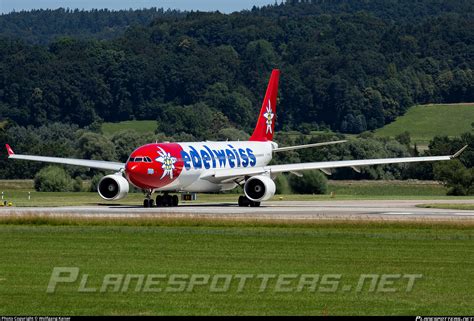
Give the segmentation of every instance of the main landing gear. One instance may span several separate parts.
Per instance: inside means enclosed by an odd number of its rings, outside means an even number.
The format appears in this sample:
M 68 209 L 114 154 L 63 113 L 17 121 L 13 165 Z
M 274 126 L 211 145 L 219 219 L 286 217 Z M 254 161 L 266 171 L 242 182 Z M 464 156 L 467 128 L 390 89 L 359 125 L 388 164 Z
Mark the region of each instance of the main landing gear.
M 260 202 L 253 201 L 249 199 L 245 196 L 239 196 L 238 203 L 239 207 L 246 207 L 250 206 L 251 207 L 258 207 L 260 206 Z
M 178 206 L 179 200 L 178 196 L 176 195 L 170 195 L 166 192 L 162 195 L 158 195 L 156 198 L 156 207 L 173 207 Z M 154 201 L 151 197 L 152 195 L 152 191 L 146 191 L 145 193 L 146 197 L 143 204 L 144 208 L 150 208 L 154 206 Z
M 164 195 L 158 195 L 156 198 L 156 206 L 159 207 L 173 207 L 178 206 L 179 200 L 177 195 L 174 195 L 172 196 L 167 193 L 164 193 Z

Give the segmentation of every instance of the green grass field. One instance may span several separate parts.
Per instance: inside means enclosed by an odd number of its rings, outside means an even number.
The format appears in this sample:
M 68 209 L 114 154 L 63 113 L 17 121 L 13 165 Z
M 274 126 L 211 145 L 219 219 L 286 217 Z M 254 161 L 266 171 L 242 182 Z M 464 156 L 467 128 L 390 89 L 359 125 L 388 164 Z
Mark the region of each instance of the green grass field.
M 379 137 L 393 137 L 406 131 L 410 132 L 411 136 L 412 142 L 422 146 L 427 146 L 429 142 L 433 137 L 442 135 L 451 136 L 458 136 L 463 133 L 472 130 L 471 124 L 474 122 L 474 104 L 470 103 L 463 104 L 443 104 L 421 105 L 415 106 L 409 109 L 406 114 L 398 118 L 393 122 L 375 131 L 375 135 Z
M 223 315 L 350 315 L 467 315 L 473 313 L 472 268 L 474 261 L 474 229 L 470 226 L 434 226 L 419 224 L 324 224 L 305 227 L 213 226 L 190 227 L 182 226 L 56 226 L 0 225 L 1 260 L 0 269 L 0 315 L 162 315 Z M 233 279 L 228 291 L 219 293 L 211 292 L 209 283 L 195 286 L 190 292 L 187 282 L 184 292 L 172 293 L 164 291 L 172 274 L 189 275 L 182 280 L 188 280 L 193 275 L 208 275 L 212 277 L 222 274 L 254 276 L 244 286 L 242 292 L 237 291 L 238 279 Z M 135 292 L 136 281 L 132 281 L 129 290 L 114 292 L 110 286 L 103 294 L 99 290 L 106 274 L 123 274 L 166 275 L 162 292 Z M 387 286 L 396 292 L 370 291 L 369 281 L 356 290 L 363 274 L 421 275 L 414 284 L 412 291 L 406 292 L 407 280 L 398 278 Z M 45 293 L 54 267 L 76 267 L 80 269 L 78 280 L 71 283 L 57 285 L 55 293 Z M 337 275 L 337 285 L 320 281 L 313 293 L 307 286 L 299 292 L 295 289 L 302 274 Z M 265 291 L 259 292 L 262 281 L 255 276 L 268 275 L 297 275 L 281 288 L 291 292 L 279 292 L 276 279 L 270 279 Z M 89 275 L 84 288 L 96 288 L 95 292 L 78 292 L 84 274 Z M 323 292 L 331 288 L 336 291 Z
M 156 120 L 134 120 L 132 121 L 125 121 L 114 123 L 106 122 L 102 124 L 102 130 L 104 134 L 111 136 L 120 131 L 125 130 L 134 130 L 139 133 L 154 133 L 156 128 L 157 128 L 157 124 Z

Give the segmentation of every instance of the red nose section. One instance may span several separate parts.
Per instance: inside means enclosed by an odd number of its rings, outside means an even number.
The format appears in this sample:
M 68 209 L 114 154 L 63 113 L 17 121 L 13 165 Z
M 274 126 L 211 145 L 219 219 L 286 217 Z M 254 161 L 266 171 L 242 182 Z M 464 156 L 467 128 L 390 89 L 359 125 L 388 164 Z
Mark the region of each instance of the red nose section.
M 164 187 L 170 184 L 178 178 L 183 168 L 184 164 L 181 155 L 182 147 L 178 144 L 149 144 L 136 149 L 131 155 L 126 165 L 125 173 L 129 181 L 139 188 L 148 189 L 154 189 Z

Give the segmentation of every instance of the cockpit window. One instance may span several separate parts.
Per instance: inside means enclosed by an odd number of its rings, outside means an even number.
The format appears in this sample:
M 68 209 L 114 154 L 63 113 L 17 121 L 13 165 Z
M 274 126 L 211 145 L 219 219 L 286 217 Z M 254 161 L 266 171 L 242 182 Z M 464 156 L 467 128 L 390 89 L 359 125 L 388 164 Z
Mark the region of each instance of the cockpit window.
M 129 162 L 137 162 L 152 163 L 152 162 L 151 158 L 147 156 L 143 157 L 139 156 L 140 157 L 130 157 Z

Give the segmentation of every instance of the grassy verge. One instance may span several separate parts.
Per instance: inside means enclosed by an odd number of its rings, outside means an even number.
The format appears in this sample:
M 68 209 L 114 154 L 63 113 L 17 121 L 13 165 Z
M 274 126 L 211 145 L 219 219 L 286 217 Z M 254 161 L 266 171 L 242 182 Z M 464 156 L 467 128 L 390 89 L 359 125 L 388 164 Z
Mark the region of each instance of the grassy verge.
M 34 182 L 33 180 L 25 179 L 12 179 L 10 180 L 0 180 L 0 192 L 3 191 L 3 192 L 8 191 L 18 190 L 29 191 L 33 191 L 34 189 Z
M 472 314 L 474 297 L 469 280 L 474 262 L 474 231 L 473 227 L 396 225 L 333 225 L 306 227 L 283 227 L 279 228 L 234 226 L 222 227 L 151 226 L 147 227 L 120 226 L 34 226 L 0 225 L 0 243 L 2 247 L 0 266 L 0 314 L 10 315 L 23 314 L 113 314 L 153 315 L 160 314 L 215 314 L 271 315 L 275 314 L 322 315 L 377 315 L 398 314 L 419 315 Z M 301 291 L 296 291 L 298 278 L 293 278 L 284 288 L 293 290 L 286 292 L 277 292 L 276 279 L 270 279 L 265 291 L 259 291 L 263 279 L 250 279 L 241 293 L 237 289 L 239 280 L 233 280 L 228 291 L 211 293 L 209 283 L 176 293 L 135 291 L 136 281 L 125 291 L 114 292 L 112 286 L 100 293 L 104 278 L 107 274 L 182 275 L 268 275 L 340 275 L 335 291 L 321 291 L 334 286 L 319 282 L 315 292 L 306 287 Z M 395 292 L 370 291 L 369 282 L 358 292 L 356 288 L 363 274 L 421 275 L 411 291 L 406 292 L 407 280 L 399 279 L 388 287 L 395 288 Z M 76 281 L 58 285 L 54 293 L 45 293 L 54 267 L 76 267 L 81 270 Z M 79 292 L 80 282 L 85 273 L 88 277 L 85 288 L 96 288 L 95 292 Z M 164 289 L 168 283 L 158 285 Z M 352 290 L 344 290 L 347 286 L 352 286 Z
M 70 215 L 51 216 L 46 213 L 38 213 L 40 214 L 0 216 L 0 225 L 21 225 L 44 226 L 119 226 L 146 227 L 255 227 L 276 228 L 299 227 L 303 228 L 352 226 L 361 228 L 368 227 L 385 227 L 387 226 L 409 228 L 416 227 L 414 228 L 443 227 L 470 228 L 474 227 L 474 221 L 470 220 L 457 220 L 435 221 L 424 220 L 390 221 L 381 219 L 377 220 L 359 220 L 337 219 L 326 220 L 312 219 L 299 220 L 295 219 L 274 219 L 236 218 L 231 217 L 225 218 L 182 216 L 179 217 L 162 215 L 156 216 L 122 217 L 93 217 Z
M 364 197 L 395 197 L 399 196 L 410 197 L 441 197 L 446 196 L 446 188 L 437 182 L 433 181 L 419 181 L 415 180 L 399 181 L 395 180 L 389 181 L 382 180 L 378 181 L 363 180 L 361 181 L 329 181 L 328 186 L 329 195 L 332 191 L 336 196 L 341 195 L 350 195 Z
M 474 210 L 474 204 L 420 204 L 416 207 L 427 208 L 447 209 L 472 210 Z
M 355 200 L 359 199 L 363 200 L 418 199 L 428 200 L 433 199 L 474 199 L 474 197 L 461 197 L 445 196 L 446 191 L 443 186 L 435 182 L 405 181 L 330 181 L 328 185 L 328 194 L 322 195 L 300 195 L 296 194 L 284 195 L 275 195 L 271 200 L 276 201 L 280 200 L 289 201 L 306 201 Z M 32 181 L 0 181 L 0 191 L 4 191 L 4 199 L 16 206 L 72 206 L 105 204 L 110 205 L 138 205 L 142 203 L 144 196 L 140 193 L 131 193 L 123 200 L 112 202 L 107 202 L 101 199 L 97 193 L 78 192 L 74 193 L 43 193 L 35 192 L 32 188 Z M 205 203 L 212 202 L 219 203 L 236 202 L 239 194 L 199 194 L 196 203 Z

